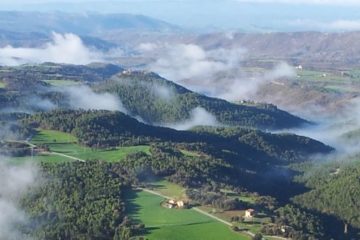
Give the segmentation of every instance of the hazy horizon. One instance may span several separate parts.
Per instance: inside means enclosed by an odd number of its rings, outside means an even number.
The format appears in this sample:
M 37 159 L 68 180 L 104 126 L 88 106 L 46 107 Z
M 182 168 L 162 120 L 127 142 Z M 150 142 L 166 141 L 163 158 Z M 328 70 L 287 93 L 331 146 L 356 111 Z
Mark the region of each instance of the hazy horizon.
M 101 1 L 95 0 L 90 2 L 82 0 L 70 1 L 63 0 L 55 1 L 49 1 L 34 0 L 26 1 L 22 0 L 8 1 L 7 0 L 0 3 L 0 10 L 33 11 L 58 11 L 84 13 L 88 12 L 140 14 L 155 18 L 190 29 L 225 30 L 233 30 L 261 32 L 284 31 L 288 32 L 295 31 L 327 31 L 331 32 L 348 31 L 355 31 L 360 30 L 360 18 L 357 13 L 360 8 L 360 2 L 356 1 L 323 1 L 319 0 L 315 1 L 303 0 L 290 1 L 284 0 L 255 0 L 251 1 L 241 0 L 226 0 L 222 1 L 212 0 L 188 1 L 190 0 L 174 0 L 170 1 L 158 0 L 147 1 L 143 0 L 115 0 Z

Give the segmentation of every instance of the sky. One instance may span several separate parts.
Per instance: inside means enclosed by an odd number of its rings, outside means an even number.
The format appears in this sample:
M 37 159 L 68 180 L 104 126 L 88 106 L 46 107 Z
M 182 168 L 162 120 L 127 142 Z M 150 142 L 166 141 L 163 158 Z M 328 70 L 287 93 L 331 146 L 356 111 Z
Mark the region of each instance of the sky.
M 310 30 L 339 31 L 360 30 L 360 0 L 195 0 L 78 0 L 1 0 L 0 6 L 0 10 L 56 11 L 85 12 L 124 13 L 141 14 L 167 21 L 187 28 L 202 29 L 228 29 L 250 31 L 277 31 Z

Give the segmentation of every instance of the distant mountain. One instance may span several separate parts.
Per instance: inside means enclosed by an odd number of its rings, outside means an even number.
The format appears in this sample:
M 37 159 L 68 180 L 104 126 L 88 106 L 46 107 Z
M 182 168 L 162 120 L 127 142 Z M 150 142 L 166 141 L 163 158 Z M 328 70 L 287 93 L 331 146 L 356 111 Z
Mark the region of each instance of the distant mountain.
M 233 33 L 230 37 L 223 33 L 214 33 L 197 36 L 191 41 L 200 45 L 208 49 L 225 47 L 223 48 L 240 47 L 248 50 L 247 54 L 252 61 L 247 62 L 252 65 L 262 66 L 271 64 L 275 60 L 280 60 L 287 61 L 294 64 L 301 64 L 306 68 L 310 68 L 314 69 L 325 68 L 334 70 L 334 68 L 342 68 L 352 66 L 359 66 L 360 47 L 358 43 L 360 39 L 360 32 L 329 33 L 315 32 L 293 32 L 289 33 Z
M 216 118 L 220 124 L 253 127 L 265 129 L 276 129 L 298 127 L 309 122 L 278 109 L 276 106 L 268 104 L 234 104 L 221 99 L 212 98 L 196 93 L 165 79 L 154 73 L 149 73 L 140 71 L 130 72 L 125 71 L 115 76 L 110 80 L 102 82 L 94 87 L 96 91 L 114 93 L 118 95 L 126 108 L 135 116 L 139 116 L 145 121 L 152 124 L 164 124 L 184 121 L 192 117 L 192 110 L 196 108 L 201 107 Z M 200 120 L 206 118 L 206 116 L 199 116 Z
M 125 30 L 130 31 L 147 31 L 162 32 L 179 30 L 180 28 L 160 20 L 140 15 L 122 14 L 99 14 L 91 13 L 81 14 L 57 12 L 52 13 L 34 12 L 4 12 L 0 12 L 0 29 L 7 31 L 28 33 L 30 32 L 49 33 L 53 31 L 61 33 L 71 32 L 80 35 L 88 35 L 92 36 L 96 35 L 100 35 L 108 31 L 116 32 Z

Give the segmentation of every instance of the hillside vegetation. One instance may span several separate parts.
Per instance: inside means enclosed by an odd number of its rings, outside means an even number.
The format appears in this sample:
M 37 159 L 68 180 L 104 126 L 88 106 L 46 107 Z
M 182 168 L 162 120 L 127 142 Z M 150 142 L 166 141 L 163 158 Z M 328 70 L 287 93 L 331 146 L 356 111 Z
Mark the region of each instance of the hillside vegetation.
M 323 144 L 309 138 L 292 135 L 276 135 L 253 130 L 237 129 L 230 130 L 224 129 L 218 129 L 203 131 L 177 131 L 172 129 L 152 126 L 144 124 L 120 112 L 98 111 L 86 111 L 57 110 L 47 113 L 40 113 L 27 118 L 24 122 L 29 126 L 57 130 L 74 134 L 80 143 L 87 146 L 99 148 L 116 147 L 120 145 L 151 145 L 158 144 L 163 147 L 150 148 L 151 156 L 141 153 L 130 155 L 125 159 L 124 164 L 129 164 L 129 169 L 135 168 L 151 170 L 148 174 L 171 177 L 183 185 L 193 185 L 200 186 L 207 184 L 242 186 L 257 191 L 263 191 L 278 195 L 284 195 L 280 190 L 283 186 L 279 185 L 277 181 L 287 184 L 291 184 L 288 178 L 291 173 L 279 166 L 285 166 L 290 163 L 307 161 L 310 154 L 328 153 L 333 149 Z M 199 157 L 187 156 L 182 153 L 182 149 L 198 153 Z M 268 178 L 274 179 L 274 182 L 268 182 Z M 154 157 L 155 153 L 160 154 L 158 158 Z M 291 143 L 287 147 L 286 142 Z M 296 192 L 295 186 L 292 190 Z M 292 193 L 288 191 L 285 195 Z M 135 172 L 140 173 L 139 169 Z
M 42 166 L 44 178 L 48 179 L 45 184 L 34 188 L 27 197 L 22 200 L 22 206 L 30 216 L 31 224 L 25 227 L 24 231 L 36 239 L 74 239 L 78 240 L 93 239 L 106 239 L 123 240 L 128 239 L 137 232 L 141 230 L 142 226 L 135 226 L 126 218 L 123 193 L 128 184 L 122 178 L 111 170 L 111 165 L 101 162 L 85 162 L 84 163 L 76 162 L 56 165 L 48 164 Z
M 198 94 L 160 77 L 154 73 L 138 72 L 132 72 L 115 76 L 111 80 L 96 86 L 96 90 L 102 92 L 110 92 L 118 95 L 127 109 L 135 116 L 139 116 L 148 123 L 169 123 L 180 122 L 190 118 L 190 111 L 200 106 L 210 113 L 214 115 L 221 124 L 254 127 L 269 129 L 275 129 L 297 127 L 308 122 L 279 109 L 273 105 L 267 104 L 251 106 L 231 103 L 224 100 L 213 98 Z
M 344 221 L 345 225 L 349 224 L 354 227 L 360 228 L 360 219 L 358 214 L 360 210 L 360 205 L 358 200 L 360 196 L 360 184 L 359 180 L 360 170 L 360 166 L 358 160 L 354 163 L 344 163 L 340 167 L 337 163 L 319 168 L 315 171 L 309 173 L 309 176 L 305 177 L 305 181 L 312 190 L 304 194 L 294 198 L 294 202 L 307 208 L 319 211 L 327 214 L 336 216 Z

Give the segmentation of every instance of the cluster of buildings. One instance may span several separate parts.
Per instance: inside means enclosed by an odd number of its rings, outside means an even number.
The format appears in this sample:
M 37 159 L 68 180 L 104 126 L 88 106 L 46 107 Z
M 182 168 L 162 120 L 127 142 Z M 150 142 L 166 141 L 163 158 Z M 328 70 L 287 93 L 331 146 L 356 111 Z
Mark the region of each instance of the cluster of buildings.
M 186 205 L 187 204 L 183 201 L 179 201 L 171 199 L 169 200 L 167 200 L 164 204 L 164 206 L 171 209 L 174 208 L 184 208 Z

